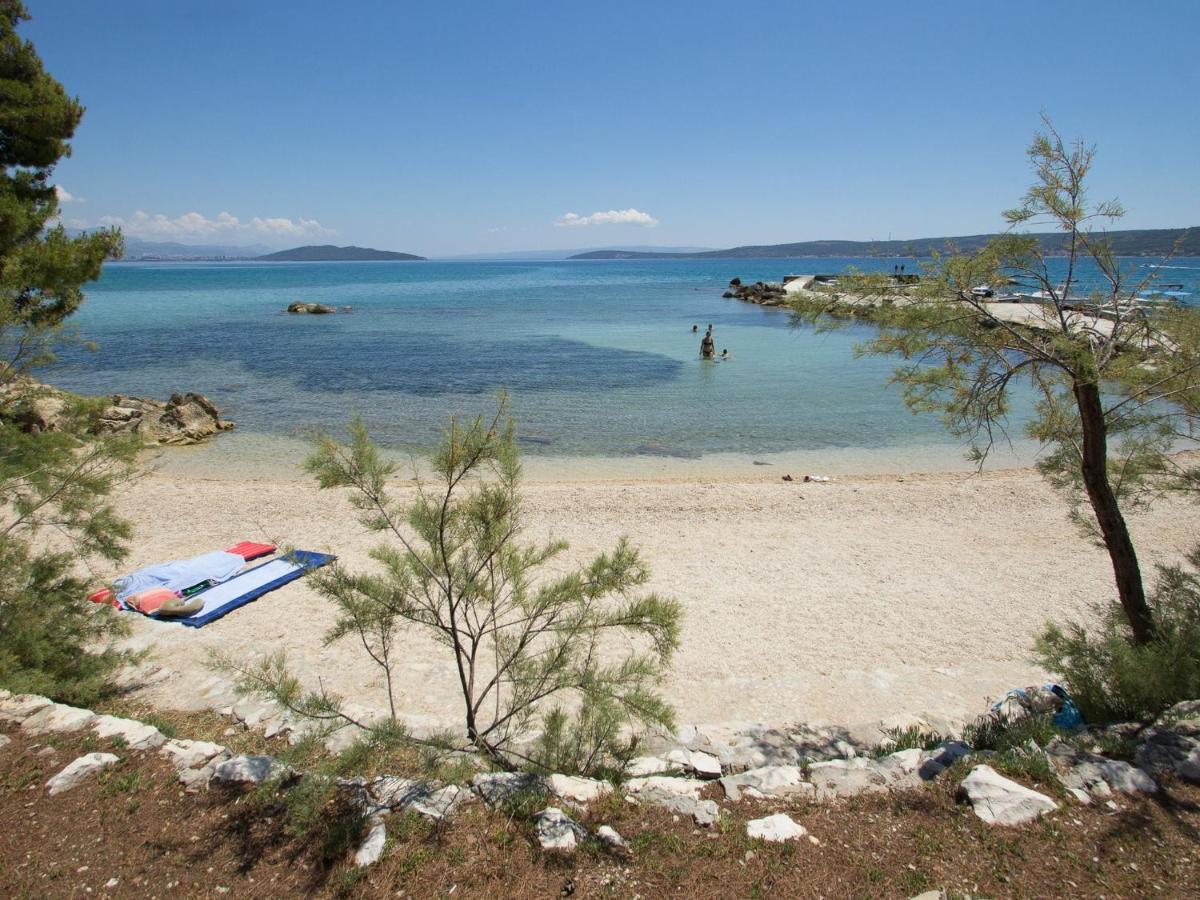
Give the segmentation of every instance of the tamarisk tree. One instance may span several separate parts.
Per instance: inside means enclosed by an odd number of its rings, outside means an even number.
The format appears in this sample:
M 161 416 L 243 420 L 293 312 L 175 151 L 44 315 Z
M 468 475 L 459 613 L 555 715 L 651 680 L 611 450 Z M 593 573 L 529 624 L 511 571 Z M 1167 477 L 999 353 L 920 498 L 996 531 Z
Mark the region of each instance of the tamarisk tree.
M 111 651 L 91 652 L 119 627 L 110 610 L 98 610 L 83 600 L 87 583 L 78 566 L 89 560 L 118 561 L 131 528 L 117 517 L 105 498 L 115 483 L 131 474 L 136 444 L 120 438 L 97 439 L 90 432 L 97 405 L 81 398 L 50 396 L 29 374 L 51 360 L 69 318 L 83 301 L 82 284 L 99 276 L 104 259 L 121 251 L 121 235 L 112 229 L 71 238 L 58 223 L 58 196 L 51 180 L 56 163 L 70 152 L 70 142 L 84 110 L 43 67 L 34 47 L 17 33 L 17 26 L 29 16 L 17 0 L 0 0 L 0 685 L 80 702 L 92 700 L 122 656 Z M 51 432 L 37 426 L 39 404 L 54 404 L 58 426 Z
M 383 459 L 361 422 L 353 422 L 348 446 L 323 436 L 305 466 L 324 488 L 347 488 L 365 526 L 391 539 L 371 552 L 376 570 L 354 573 L 338 563 L 313 576 L 318 590 L 336 606 L 337 619 L 325 640 L 356 639 L 381 671 L 390 714 L 381 721 L 363 722 L 351 717 L 342 699 L 322 689 L 306 692 L 279 654 L 240 670 L 242 689 L 265 693 L 293 712 L 338 726 L 356 724 L 370 733 L 403 737 L 393 670 L 404 654 L 403 632 L 409 625 L 431 634 L 450 656 L 461 698 L 465 743 L 502 766 L 590 772 L 631 751 L 629 736 L 644 727 L 671 728 L 673 712 L 656 691 L 678 643 L 681 609 L 676 601 L 637 592 L 649 575 L 637 551 L 623 538 L 612 551 L 565 575 L 538 577 L 540 571 L 568 548 L 561 540 L 537 545 L 521 543 L 523 516 L 515 429 L 502 401 L 495 418 L 451 423 L 431 461 L 434 480 L 419 480 L 414 500 L 405 505 L 390 497 L 387 483 L 397 466 Z M 423 742 L 447 748 L 463 747 L 462 733 Z
M 1114 256 L 1099 226 L 1123 216 L 1119 202 L 1088 203 L 1086 184 L 1095 149 L 1080 143 L 1067 145 L 1047 119 L 1045 132 L 1037 135 L 1027 151 L 1037 178 L 1018 207 L 1005 213 L 1011 229 L 976 253 L 936 257 L 918 287 L 901 290 L 889 276 L 862 274 L 840 279 L 836 292 L 805 291 L 792 304 L 798 322 L 829 328 L 863 320 L 876 328 L 875 336 L 857 348 L 863 354 L 899 357 L 903 361 L 893 377 L 913 411 L 941 413 L 949 430 L 969 440 L 972 456 L 981 466 L 998 439 L 1007 439 L 1006 423 L 1015 384 L 1031 387 L 1036 405 L 1026 431 L 1045 448 L 1038 467 L 1051 483 L 1070 497 L 1073 518 L 1099 538 L 1111 559 L 1117 594 L 1135 644 L 1153 640 L 1155 624 L 1125 513 L 1166 490 L 1200 488 L 1200 469 L 1172 451 L 1195 437 L 1200 409 L 1200 310 L 1146 303 L 1141 296 L 1153 289 L 1153 275 L 1135 280 L 1136 268 Z M 987 294 L 1013 276 L 1037 286 L 1037 303 L 992 303 Z M 1065 258 L 1050 260 L 1038 240 L 1016 229 L 1048 224 L 1065 235 Z

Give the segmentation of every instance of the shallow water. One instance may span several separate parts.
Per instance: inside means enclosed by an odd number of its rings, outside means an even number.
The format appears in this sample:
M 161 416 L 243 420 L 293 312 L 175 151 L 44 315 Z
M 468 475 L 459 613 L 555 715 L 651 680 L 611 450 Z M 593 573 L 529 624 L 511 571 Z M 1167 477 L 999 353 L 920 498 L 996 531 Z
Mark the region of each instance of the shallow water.
M 772 455 L 783 463 L 850 450 L 875 470 L 892 458 L 911 458 L 930 448 L 947 461 L 960 453 L 935 416 L 912 416 L 887 381 L 893 361 L 853 358 L 853 347 L 870 333 L 861 327 L 822 336 L 790 324 L 787 313 L 720 298 L 729 278 L 780 280 L 787 273 L 837 272 L 849 265 L 891 272 L 892 260 L 801 259 L 797 260 L 722 260 L 518 262 L 109 264 L 75 321 L 81 336 L 101 345 L 96 355 L 71 350 L 46 380 L 79 392 L 166 395 L 178 390 L 205 393 L 239 429 L 186 460 L 217 467 L 255 459 L 267 465 L 290 445 L 278 440 L 317 428 L 339 430 L 353 412 L 363 415 L 377 439 L 399 451 L 422 451 L 435 441 L 450 413 L 488 412 L 500 390 L 509 391 L 526 453 L 533 458 L 582 457 L 614 461 L 631 458 L 672 471 Z M 354 309 L 331 316 L 288 315 L 283 308 L 296 298 Z M 1176 260 L 1162 278 L 1194 288 L 1200 280 L 1200 260 Z M 698 359 L 699 334 L 712 322 L 718 350 L 728 348 L 733 358 L 725 362 Z M 1013 432 L 1019 434 L 1025 410 L 1018 405 Z

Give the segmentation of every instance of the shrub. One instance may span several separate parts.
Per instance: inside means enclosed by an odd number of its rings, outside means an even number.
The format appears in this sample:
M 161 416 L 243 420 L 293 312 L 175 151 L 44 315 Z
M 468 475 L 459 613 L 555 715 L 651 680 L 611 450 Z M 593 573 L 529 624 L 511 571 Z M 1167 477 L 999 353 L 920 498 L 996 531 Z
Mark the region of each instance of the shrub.
M 393 542 L 373 549 L 376 572 L 354 573 L 337 564 L 311 576 L 318 590 L 336 606 L 338 616 L 325 641 L 353 638 L 381 669 L 390 715 L 381 722 L 360 722 L 349 716 L 340 698 L 324 690 L 306 691 L 277 654 L 253 666 L 232 665 L 240 674 L 241 690 L 266 693 L 291 711 L 336 727 L 348 724 L 398 740 L 409 739 L 397 719 L 393 669 L 402 650 L 401 630 L 410 624 L 432 633 L 453 660 L 463 703 L 463 732 L 438 739 L 423 737 L 420 742 L 444 750 L 475 749 L 501 767 L 588 773 L 602 770 L 632 752 L 631 736 L 641 727 L 672 727 L 673 712 L 656 691 L 678 642 L 681 608 L 676 601 L 636 592 L 650 576 L 637 551 L 625 540 L 579 569 L 551 577 L 539 573 L 567 548 L 560 540 L 538 546 L 519 543 L 523 524 L 515 427 L 502 400 L 494 419 L 451 424 L 431 461 L 435 481 L 419 479 L 415 500 L 403 506 L 389 496 L 386 483 L 397 467 L 383 459 L 361 422 L 353 423 L 348 447 L 324 436 L 305 465 L 323 488 L 347 487 L 367 529 L 386 534 Z
M 1200 697 L 1200 547 L 1188 554 L 1185 566 L 1159 567 L 1157 580 L 1149 600 L 1157 630 L 1152 641 L 1136 645 L 1122 610 L 1116 603 L 1100 610 L 1100 625 L 1091 633 L 1080 623 L 1070 623 L 1064 628 L 1051 623 L 1035 643 L 1038 662 L 1061 677 L 1086 720 L 1096 725 L 1116 721 L 1150 721 L 1175 703 Z

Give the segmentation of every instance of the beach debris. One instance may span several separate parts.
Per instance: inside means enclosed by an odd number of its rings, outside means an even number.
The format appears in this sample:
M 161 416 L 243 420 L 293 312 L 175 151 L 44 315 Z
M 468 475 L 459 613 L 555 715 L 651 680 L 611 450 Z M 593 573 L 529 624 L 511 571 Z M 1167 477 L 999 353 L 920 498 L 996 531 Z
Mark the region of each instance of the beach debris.
M 782 480 L 786 482 L 790 482 L 794 481 L 794 477 L 789 474 L 782 475 Z
M 304 314 L 315 314 L 319 315 L 336 313 L 336 309 L 328 305 L 314 302 L 294 301 L 287 306 L 287 313 Z
M 976 815 L 988 824 L 1011 826 L 1024 824 L 1058 808 L 1058 804 L 1050 798 L 1002 776 L 989 766 L 982 764 L 974 767 L 960 785 L 960 790 L 971 802 Z
M 50 795 L 52 796 L 74 788 L 101 770 L 119 762 L 119 757 L 110 753 L 89 753 L 74 760 L 45 784 Z
M 802 480 L 806 483 L 825 483 L 833 481 L 832 477 L 818 474 L 806 474 Z
M 751 820 L 746 823 L 746 832 L 748 837 L 755 838 L 770 842 L 783 842 L 800 838 L 808 834 L 807 830 L 784 813 L 779 813 L 767 817 Z
M 535 830 L 539 844 L 543 850 L 571 853 L 575 850 L 579 842 L 585 838 L 587 833 L 580 825 L 556 807 L 547 807 L 534 816 Z

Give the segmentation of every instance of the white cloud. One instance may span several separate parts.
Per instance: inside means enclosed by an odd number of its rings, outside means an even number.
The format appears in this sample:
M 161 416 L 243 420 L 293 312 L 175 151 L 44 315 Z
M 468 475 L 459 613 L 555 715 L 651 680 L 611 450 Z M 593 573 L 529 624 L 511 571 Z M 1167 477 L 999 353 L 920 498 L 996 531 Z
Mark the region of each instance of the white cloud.
M 556 221 L 556 227 L 578 227 L 595 225 L 618 224 L 633 224 L 647 226 L 654 226 L 659 224 L 658 220 L 649 214 L 633 208 L 622 210 L 599 211 L 587 216 L 581 216 L 573 212 L 569 212 Z
M 73 195 L 60 185 L 55 185 L 55 191 L 57 195 L 57 198 L 60 203 L 83 202 L 83 198 Z
M 323 226 L 315 219 L 275 217 L 255 217 L 245 220 L 224 211 L 212 219 L 194 211 L 173 218 L 162 214 L 152 214 L 139 210 L 128 217 L 102 216 L 97 224 L 103 226 L 118 226 L 128 235 L 147 239 L 195 240 L 200 239 L 250 237 L 255 238 L 295 238 L 331 235 L 336 232 Z

